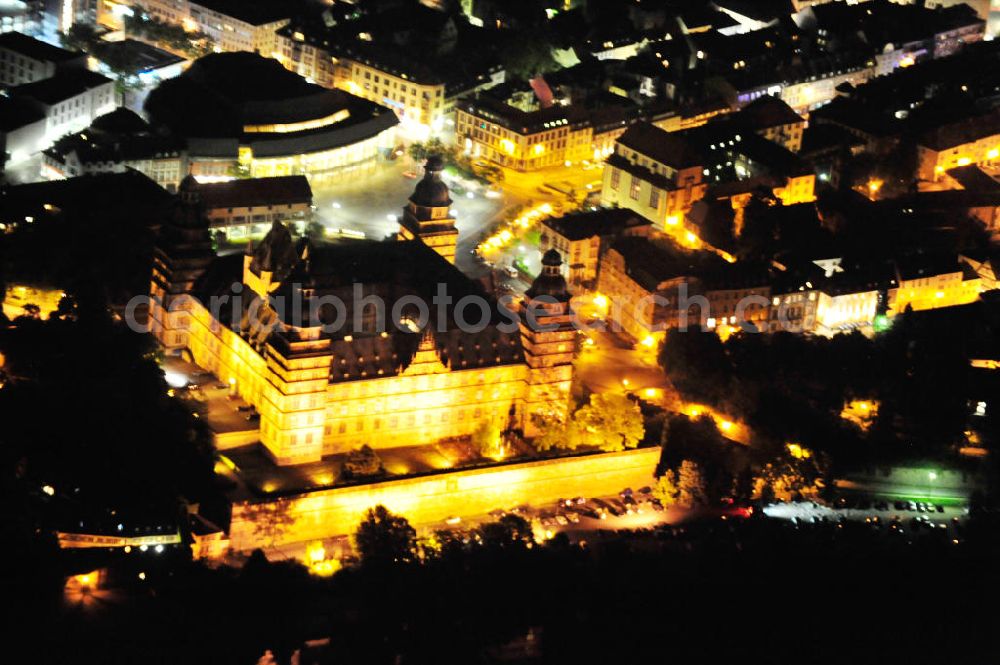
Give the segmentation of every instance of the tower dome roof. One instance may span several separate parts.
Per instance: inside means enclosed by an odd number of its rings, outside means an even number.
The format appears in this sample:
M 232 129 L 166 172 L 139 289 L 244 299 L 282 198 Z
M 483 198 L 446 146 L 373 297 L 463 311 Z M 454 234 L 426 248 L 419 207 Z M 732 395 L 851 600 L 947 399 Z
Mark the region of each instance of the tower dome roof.
M 525 294 L 530 299 L 534 299 L 540 296 L 545 296 L 560 302 L 568 302 L 570 298 L 566 281 L 561 273 L 562 257 L 556 249 L 549 249 L 542 257 L 542 271 L 534 281 Z
M 409 200 L 414 205 L 424 207 L 448 207 L 452 202 L 447 185 L 441 180 L 440 175 L 443 168 L 443 159 L 437 155 L 431 155 L 425 163 L 425 175 L 417 184 L 414 191 Z
M 554 248 L 548 250 L 543 256 L 540 263 L 544 266 L 549 266 L 560 267 L 562 263 L 561 257 L 558 251 Z

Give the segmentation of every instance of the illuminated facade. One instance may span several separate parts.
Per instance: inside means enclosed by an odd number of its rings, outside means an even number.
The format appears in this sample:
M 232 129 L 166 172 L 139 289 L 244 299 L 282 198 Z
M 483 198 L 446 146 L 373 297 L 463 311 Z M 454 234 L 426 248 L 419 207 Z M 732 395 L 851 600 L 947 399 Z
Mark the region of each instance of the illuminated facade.
M 933 181 L 941 180 L 949 169 L 970 165 L 987 166 L 1000 165 L 1000 112 L 987 115 L 970 118 L 961 122 L 939 128 L 925 135 L 917 145 L 918 170 L 917 175 L 920 180 Z
M 876 316 L 879 299 L 878 290 L 873 289 L 839 291 L 831 290 L 808 289 L 775 295 L 772 300 L 770 311 L 769 330 L 799 333 L 814 333 L 828 336 L 852 329 L 868 329 Z
M 400 59 L 396 52 L 377 49 L 371 44 L 345 44 L 309 29 L 292 25 L 277 31 L 274 52 L 268 54 L 277 59 L 288 69 L 326 88 L 338 88 L 393 110 L 399 118 L 402 132 L 408 139 L 423 140 L 444 128 L 445 116 L 451 112 L 456 97 L 502 81 L 502 71 L 484 71 L 465 81 L 449 82 L 415 60 Z
M 186 0 L 97 0 L 97 23 L 116 30 L 123 28 L 124 16 L 133 14 L 137 10 L 159 21 L 181 26 L 187 31 L 206 35 L 217 50 L 224 52 L 254 52 L 269 56 L 276 50 L 276 31 L 288 24 L 290 19 L 290 7 L 280 2 L 243 2 L 239 0 L 202 0 L 198 2 Z
M 578 106 L 564 106 L 556 105 L 534 111 L 524 111 L 502 102 L 485 96 L 456 103 L 455 112 L 456 142 L 470 157 L 484 159 L 518 171 L 529 171 L 588 160 L 598 161 L 606 157 L 615 141 L 625 129 L 626 121 L 620 120 L 608 123 L 595 123 L 596 115 Z
M 353 534 L 368 508 L 382 504 L 395 513 L 404 515 L 417 528 L 429 527 L 453 516 L 482 515 L 498 508 L 505 509 L 524 504 L 546 504 L 568 496 L 614 495 L 624 487 L 640 487 L 650 484 L 660 455 L 660 448 L 653 446 L 618 452 L 547 459 L 507 464 L 305 492 L 282 498 L 269 497 L 260 502 L 241 502 L 234 504 L 230 534 L 232 550 L 247 551 L 262 546 L 258 526 L 263 505 L 290 516 L 292 524 L 278 534 L 273 544 L 291 543 Z
M 790 117 L 765 122 L 737 116 L 682 132 L 668 132 L 651 124 L 640 122 L 630 127 L 618 140 L 614 154 L 606 162 L 600 201 L 605 205 L 627 208 L 650 220 L 657 230 L 674 233 L 680 229 L 692 205 L 703 198 L 710 186 L 717 199 L 727 198 L 739 214 L 755 189 L 766 185 L 784 205 L 814 201 L 815 173 L 786 146 L 798 148 L 801 140 L 801 119 L 785 107 Z M 741 222 L 741 213 L 737 219 L 737 227 Z
M 982 278 L 965 262 L 948 267 L 940 267 L 936 269 L 899 269 L 898 274 L 897 285 L 888 290 L 889 315 L 898 315 L 910 308 L 915 311 L 966 304 L 976 301 L 984 288 Z
M 667 329 L 686 323 L 698 324 L 704 315 L 704 311 L 690 310 L 690 321 L 682 320 L 681 309 L 688 313 L 688 307 L 679 298 L 682 289 L 687 289 L 692 296 L 700 292 L 697 278 L 692 273 L 692 266 L 685 260 L 677 261 L 677 255 L 667 251 L 665 245 L 655 245 L 643 237 L 621 237 L 602 255 L 596 290 L 610 302 L 608 318 L 636 342 L 652 348 L 662 340 Z
M 555 249 L 566 257 L 567 279 L 570 284 L 578 288 L 593 288 L 596 283 L 602 246 L 619 235 L 647 236 L 651 227 L 648 221 L 626 210 L 602 209 L 595 211 L 571 214 L 560 217 L 550 217 L 543 220 L 540 241 L 540 250 Z
M 639 123 L 629 128 L 618 140 L 614 154 L 609 157 L 604 168 L 601 195 L 601 204 L 626 208 L 650 220 L 656 229 L 662 230 L 668 225 L 677 225 L 694 202 L 703 198 L 707 186 L 703 173 L 704 169 L 702 157 L 692 151 L 680 134 L 667 132 L 647 123 Z
M 249 245 L 246 255 L 214 256 L 207 242 L 207 224 L 195 194 L 187 194 L 156 255 L 152 279 L 151 330 L 169 352 L 187 352 L 192 360 L 228 383 L 260 413 L 260 440 L 278 465 L 311 462 L 367 444 L 377 448 L 432 444 L 440 440 L 468 437 L 486 422 L 514 418 L 514 425 L 532 437 L 534 412 L 560 410 L 569 400 L 575 332 L 569 325 L 569 297 L 561 277 L 553 277 L 561 262 L 557 254 L 546 256 L 547 270 L 530 290 L 522 319 L 507 311 L 509 327 L 502 327 L 502 311 L 433 248 L 419 241 L 357 241 L 315 246 L 296 240 L 278 221 L 259 245 Z M 457 304 L 466 296 L 481 298 L 491 309 L 477 327 L 478 307 L 465 307 L 464 314 L 434 299 L 441 284 Z M 536 320 L 555 324 L 554 329 L 535 333 L 524 317 L 537 310 Z M 417 299 L 431 309 L 422 325 Z M 330 300 L 337 300 L 344 308 L 342 318 Z M 230 296 L 223 306 L 211 296 Z M 382 313 L 372 299 L 386 303 Z

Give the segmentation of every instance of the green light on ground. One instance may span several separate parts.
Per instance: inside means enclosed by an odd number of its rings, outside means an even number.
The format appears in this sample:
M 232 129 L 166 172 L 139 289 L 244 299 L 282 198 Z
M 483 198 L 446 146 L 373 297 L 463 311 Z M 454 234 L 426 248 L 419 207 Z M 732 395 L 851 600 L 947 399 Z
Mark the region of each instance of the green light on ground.
M 876 333 L 880 333 L 890 329 L 892 324 L 889 318 L 884 314 L 877 314 L 873 320 L 873 328 Z

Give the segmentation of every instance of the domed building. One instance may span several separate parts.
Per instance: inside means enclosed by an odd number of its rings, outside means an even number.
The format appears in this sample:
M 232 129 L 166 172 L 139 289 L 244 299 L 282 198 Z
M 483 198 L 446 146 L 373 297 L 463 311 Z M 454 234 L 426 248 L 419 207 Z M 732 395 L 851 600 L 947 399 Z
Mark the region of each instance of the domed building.
M 161 84 L 146 100 L 145 109 L 153 125 L 186 140 L 191 174 L 198 176 L 226 176 L 238 167 L 252 177 L 304 175 L 315 181 L 354 175 L 370 168 L 393 148 L 398 120 L 391 110 L 341 90 L 322 88 L 285 69 L 278 61 L 250 53 L 214 53 L 198 59 L 182 75 Z

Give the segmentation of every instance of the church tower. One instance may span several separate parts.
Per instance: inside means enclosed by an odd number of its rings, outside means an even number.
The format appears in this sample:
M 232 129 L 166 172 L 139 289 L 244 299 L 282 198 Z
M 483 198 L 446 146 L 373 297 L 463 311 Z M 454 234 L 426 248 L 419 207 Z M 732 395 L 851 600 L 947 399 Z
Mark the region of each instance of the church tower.
M 520 313 L 520 327 L 525 360 L 529 370 L 527 391 L 524 401 L 524 430 L 526 436 L 533 437 L 540 434 L 537 418 L 544 420 L 566 417 L 573 380 L 573 360 L 576 348 L 577 334 L 572 322 L 573 314 L 566 282 L 561 272 L 562 258 L 557 250 L 549 249 L 542 258 L 542 271 L 525 294 Z
M 455 221 L 450 215 L 451 200 L 447 186 L 441 179 L 440 175 L 443 168 L 443 161 L 439 156 L 433 155 L 427 159 L 425 166 L 425 175 L 417 184 L 400 221 L 399 240 L 419 239 L 454 265 L 458 232 L 455 226 Z
M 163 226 L 154 251 L 149 311 L 150 331 L 160 342 L 167 353 L 178 353 L 187 346 L 191 304 L 190 299 L 193 287 L 215 257 L 212 247 L 208 221 L 202 210 L 198 185 L 193 176 L 187 176 L 179 187 L 178 200 L 170 217 Z

